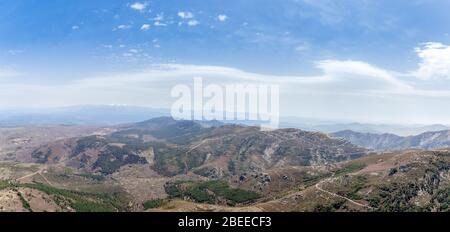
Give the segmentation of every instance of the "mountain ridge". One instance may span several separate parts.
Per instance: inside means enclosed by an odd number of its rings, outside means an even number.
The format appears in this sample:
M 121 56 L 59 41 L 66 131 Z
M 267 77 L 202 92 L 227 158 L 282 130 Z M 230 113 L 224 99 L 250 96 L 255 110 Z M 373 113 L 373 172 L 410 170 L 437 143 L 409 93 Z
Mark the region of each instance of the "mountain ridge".
M 198 121 L 178 121 L 168 117 L 161 117 L 137 123 L 124 125 L 116 127 L 111 133 L 103 135 L 94 135 L 67 139 L 44 145 L 33 151 L 32 156 L 36 163 L 52 163 L 65 162 L 69 165 L 91 172 L 99 172 L 105 174 L 112 174 L 124 165 L 133 164 L 150 164 L 159 174 L 171 176 L 194 171 L 198 173 L 215 172 L 220 169 L 219 176 L 234 175 L 229 165 L 235 165 L 236 175 L 247 172 L 251 169 L 261 172 L 269 168 L 287 165 L 323 165 L 357 158 L 366 155 L 366 150 L 342 140 L 333 139 L 322 133 L 304 131 L 297 129 L 280 129 L 275 131 L 265 132 L 256 127 L 252 127 L 228 124 L 213 126 Z M 218 169 L 217 162 L 221 163 Z
M 386 133 L 384 134 L 364 133 L 356 132 L 349 130 L 343 131 L 329 134 L 333 137 L 345 139 L 354 144 L 379 151 L 399 150 L 410 149 L 423 149 L 427 150 L 432 149 L 437 149 L 450 147 L 450 130 L 446 130 L 427 132 L 414 136 L 408 136 L 404 137 L 393 134 Z

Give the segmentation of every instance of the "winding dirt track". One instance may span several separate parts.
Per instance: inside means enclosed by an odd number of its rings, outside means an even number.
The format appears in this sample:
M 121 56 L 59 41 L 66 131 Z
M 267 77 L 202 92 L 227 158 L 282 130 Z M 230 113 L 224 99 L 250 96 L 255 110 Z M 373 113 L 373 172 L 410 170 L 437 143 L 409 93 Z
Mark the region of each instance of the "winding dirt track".
M 45 168 L 40 168 L 39 170 L 33 173 L 29 174 L 26 175 L 16 179 L 16 181 L 20 181 L 25 179 L 28 178 L 29 178 L 36 175 L 40 175 L 45 181 L 48 185 L 53 186 L 53 185 L 43 174 L 43 173 L 45 170 Z
M 16 181 L 21 181 L 22 180 L 33 176 L 39 174 L 39 173 L 41 170 L 38 171 L 27 175 L 26 175 L 16 179 Z
M 331 192 L 323 189 L 323 188 L 319 185 L 327 180 L 325 180 L 316 184 L 315 187 L 318 190 L 322 192 L 330 195 L 335 197 L 343 199 L 353 204 L 361 207 L 371 209 L 375 209 L 367 205 L 363 204 L 355 201 L 346 197 Z

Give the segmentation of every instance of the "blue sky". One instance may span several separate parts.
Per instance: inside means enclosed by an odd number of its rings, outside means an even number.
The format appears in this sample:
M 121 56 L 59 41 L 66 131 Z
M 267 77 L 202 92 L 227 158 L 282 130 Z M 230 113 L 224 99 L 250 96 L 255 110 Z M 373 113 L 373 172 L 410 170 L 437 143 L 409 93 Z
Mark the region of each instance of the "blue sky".
M 450 47 L 450 2 L 445 0 L 250 0 L 179 0 L 127 1 L 115 0 L 0 0 L 0 95 L 0 107 L 54 106 L 88 104 L 123 104 L 168 107 L 173 100 L 170 96 L 170 86 L 191 81 L 194 74 L 215 82 L 248 81 L 249 76 L 261 78 L 262 82 L 276 82 L 282 86 L 281 106 L 283 115 L 379 122 L 450 123 Z

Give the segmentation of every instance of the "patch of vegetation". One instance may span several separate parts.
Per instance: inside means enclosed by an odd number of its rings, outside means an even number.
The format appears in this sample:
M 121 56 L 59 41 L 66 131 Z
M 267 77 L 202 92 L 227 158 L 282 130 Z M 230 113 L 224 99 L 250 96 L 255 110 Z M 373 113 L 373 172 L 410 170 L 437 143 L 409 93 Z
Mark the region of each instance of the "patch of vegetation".
M 233 160 L 229 160 L 228 165 L 228 169 L 230 173 L 234 175 L 236 172 L 236 162 Z
M 17 194 L 22 204 L 23 208 L 29 211 L 29 212 L 33 212 L 33 210 L 32 210 L 30 205 L 28 201 L 23 197 L 21 193 L 17 191 Z
M 40 150 L 36 150 L 32 152 L 31 157 L 32 155 L 32 158 L 36 159 L 37 163 L 45 163 L 49 161 L 48 159 L 52 153 L 52 150 L 49 148 L 48 147 L 45 153 L 44 152 Z
M 120 169 L 123 166 L 130 164 L 146 164 L 147 160 L 143 157 L 136 155 L 133 150 L 129 147 L 125 146 L 122 148 L 115 146 L 107 146 L 105 150 L 101 152 L 97 160 L 93 165 L 94 169 L 99 167 L 102 174 L 108 175 L 113 173 Z
M 446 172 L 449 170 L 448 162 L 444 162 L 440 160 L 432 160 L 427 164 L 419 163 L 410 164 L 404 169 L 408 170 L 408 179 L 395 179 L 395 177 L 390 177 L 392 178 L 390 183 L 383 183 L 376 187 L 367 199 L 372 207 L 376 208 L 380 211 L 393 212 L 420 211 L 432 211 L 430 210 L 446 211 L 450 202 L 449 193 L 449 189 L 440 187 L 441 179 L 441 173 Z M 416 204 L 416 200 L 420 192 L 428 194 L 432 197 L 430 201 L 422 202 L 420 206 Z
M 95 135 L 91 136 L 89 136 L 82 138 L 78 140 L 75 149 L 73 149 L 72 156 L 74 156 L 84 152 L 89 149 L 91 149 L 100 148 L 100 147 L 105 145 L 106 143 L 107 142 L 103 139 L 102 139 Z
M 345 196 L 348 198 L 355 200 L 360 200 L 364 197 L 357 193 L 366 186 L 367 182 L 367 177 L 363 176 L 357 176 L 354 178 L 352 178 L 351 183 L 350 181 L 349 186 L 346 186 L 347 191 L 339 191 L 338 194 L 341 195 Z
M 145 134 L 143 130 L 139 129 L 124 129 L 126 130 L 122 130 L 112 133 L 109 138 L 111 142 L 119 143 L 134 144 L 142 144 L 142 139 Z
M 438 203 L 438 210 L 444 212 L 450 212 L 450 187 L 446 187 L 448 188 L 438 190 L 436 194 L 432 197 L 432 202 L 434 202 Z
M 353 163 L 349 165 L 348 165 L 341 169 L 335 172 L 335 175 L 343 175 L 359 171 L 366 167 L 366 165 L 364 164 L 357 163 Z
M 163 199 L 152 199 L 154 200 L 150 200 L 143 203 L 144 209 L 146 210 L 156 208 L 162 207 L 163 205 L 167 203 L 167 200 Z
M 389 171 L 388 175 L 391 176 L 395 175 L 398 171 L 398 169 L 396 168 L 391 168 Z
M 415 206 L 411 201 L 417 194 L 420 189 L 419 185 L 415 183 L 398 183 L 396 182 L 391 184 L 387 184 L 380 186 L 376 193 L 371 195 L 368 200 L 371 206 L 378 208 L 379 211 L 392 212 L 398 212 L 411 211 Z
M 312 186 L 316 184 L 321 180 L 324 178 L 330 177 L 332 175 L 328 173 L 327 174 L 315 175 L 306 175 L 304 176 L 302 181 L 305 186 L 308 187 Z
M 156 146 L 154 147 L 155 157 L 155 162 L 153 168 L 159 173 L 166 176 L 174 176 L 183 172 L 182 166 L 183 164 L 182 163 L 178 161 L 179 157 L 183 155 L 183 151 L 180 150 L 176 148 L 168 147 L 166 145 L 158 144 L 160 146 Z
M 201 168 L 193 170 L 193 174 L 194 173 L 201 176 L 205 177 L 209 177 L 211 174 L 211 168 L 209 167 L 204 167 L 202 168 Z
M 83 174 L 79 174 L 77 175 L 88 179 L 89 179 L 97 181 L 101 181 L 105 180 L 105 177 L 101 175 L 98 175 L 86 173 L 81 173 Z
M 162 144 L 158 143 L 153 145 L 154 150 L 155 154 L 155 160 L 154 169 L 159 173 L 166 176 L 173 176 L 184 173 L 197 167 L 201 166 L 204 162 L 206 158 L 206 154 L 198 153 L 195 150 L 186 155 L 187 150 L 183 147 L 173 146 L 167 146 L 166 144 Z
M 327 204 L 318 204 L 314 207 L 313 212 L 328 212 L 343 211 L 347 211 L 346 200 L 342 199 L 338 199 L 340 200 L 337 200 Z
M 333 173 L 324 173 L 326 174 L 313 175 L 309 175 L 307 174 L 304 176 L 302 181 L 306 187 L 308 187 L 316 184 L 322 179 L 331 177 Z M 355 172 L 363 169 L 367 165 L 363 164 L 352 164 L 345 166 L 345 167 L 334 172 L 335 177 L 336 176 L 340 176 Z
M 308 187 L 316 184 L 322 179 L 331 177 L 334 173 L 327 173 L 323 174 L 315 175 L 310 175 L 306 174 L 303 178 L 302 181 L 306 187 Z M 335 177 L 336 176 L 340 176 L 355 172 L 361 170 L 367 165 L 363 164 L 360 164 L 354 163 L 349 165 L 348 165 L 334 172 Z
M 124 203 L 120 198 L 120 197 L 114 194 L 99 194 L 79 192 L 70 190 L 60 189 L 49 186 L 39 183 L 34 183 L 32 184 L 22 184 L 21 186 L 35 189 L 43 192 L 54 197 L 56 204 L 62 205 L 66 202 L 68 202 L 71 208 L 78 212 L 110 212 L 123 211 L 125 210 Z
M 191 199 L 197 202 L 215 204 L 221 201 L 229 205 L 233 205 L 247 203 L 252 202 L 260 197 L 257 193 L 249 191 L 236 188 L 231 188 L 226 182 L 222 181 L 189 182 L 184 182 L 180 181 L 166 185 L 166 191 L 170 197 L 187 198 Z
M 11 183 L 9 181 L 5 180 L 0 180 L 0 190 L 6 189 L 7 188 L 12 187 Z

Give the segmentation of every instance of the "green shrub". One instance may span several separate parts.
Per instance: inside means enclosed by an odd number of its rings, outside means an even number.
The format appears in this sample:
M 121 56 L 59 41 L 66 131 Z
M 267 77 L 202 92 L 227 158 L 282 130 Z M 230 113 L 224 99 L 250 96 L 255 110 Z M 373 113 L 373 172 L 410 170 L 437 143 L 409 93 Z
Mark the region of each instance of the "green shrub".
M 154 200 L 150 200 L 143 203 L 144 208 L 147 210 L 147 209 L 158 208 L 162 206 L 166 203 L 166 200 L 162 199 L 152 199 Z
M 0 190 L 2 190 L 6 188 L 11 187 L 11 185 L 8 181 L 4 180 L 0 180 Z
M 35 189 L 43 192 L 49 195 L 54 196 L 56 201 L 67 201 L 73 209 L 77 212 L 111 212 L 118 211 L 124 209 L 123 204 L 120 199 L 119 199 L 113 195 L 105 194 L 99 194 L 79 192 L 70 190 L 60 189 L 49 186 L 39 183 L 35 183 L 33 184 L 24 184 L 21 186 Z
M 352 164 L 345 166 L 343 169 L 339 170 L 334 174 L 338 175 L 343 175 L 355 172 L 363 169 L 366 165 L 364 164 L 352 163 Z
M 20 192 L 17 192 L 17 194 L 22 204 L 23 208 L 29 211 L 30 212 L 34 211 L 32 210 L 30 205 L 28 201 L 24 198 Z
M 188 197 L 197 202 L 206 203 L 214 203 L 220 198 L 226 200 L 228 205 L 232 205 L 245 203 L 253 201 L 260 197 L 257 193 L 249 191 L 236 188 L 231 188 L 226 182 L 222 181 L 207 181 L 203 182 L 175 182 L 166 186 L 166 191 L 170 197 Z
M 97 181 L 101 181 L 105 180 L 105 177 L 101 175 L 90 174 L 86 173 L 81 173 L 83 174 L 77 174 L 80 176 L 85 178 L 90 179 Z

